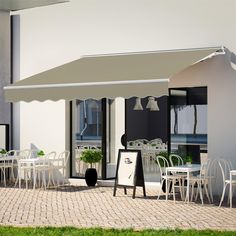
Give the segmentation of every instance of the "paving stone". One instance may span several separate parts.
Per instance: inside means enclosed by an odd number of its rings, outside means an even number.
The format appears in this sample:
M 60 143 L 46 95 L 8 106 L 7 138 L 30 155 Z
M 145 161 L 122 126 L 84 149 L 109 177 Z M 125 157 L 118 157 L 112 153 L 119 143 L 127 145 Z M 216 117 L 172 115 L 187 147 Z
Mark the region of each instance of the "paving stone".
M 156 200 L 157 189 L 147 189 L 147 197 L 142 199 L 142 191 L 137 189 L 137 199 L 132 199 L 131 190 L 128 191 L 128 195 L 124 195 L 122 190 L 117 190 L 117 196 L 113 198 L 113 188 L 109 187 L 101 187 L 89 188 L 85 186 L 64 186 L 64 187 L 46 190 L 40 189 L 32 190 L 21 189 L 10 187 L 4 188 L 0 188 L 0 225 L 28 226 L 65 226 L 88 227 L 121 228 L 133 228 L 138 230 L 148 228 L 180 228 L 185 229 L 189 228 L 202 229 L 236 230 L 236 205 L 231 210 L 225 202 L 223 207 L 219 208 L 217 204 L 206 204 L 202 205 L 200 202 L 187 204 L 181 201 L 176 201 L 175 203 L 171 200 Z

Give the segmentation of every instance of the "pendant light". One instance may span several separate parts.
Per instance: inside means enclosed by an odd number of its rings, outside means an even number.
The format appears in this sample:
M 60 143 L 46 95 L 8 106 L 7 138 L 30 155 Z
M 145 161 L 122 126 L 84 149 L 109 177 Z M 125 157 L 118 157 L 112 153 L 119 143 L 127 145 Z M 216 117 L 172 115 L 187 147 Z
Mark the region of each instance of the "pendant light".
M 143 110 L 143 108 L 141 102 L 141 98 L 136 98 L 136 102 L 134 107 L 133 110 Z
M 158 104 L 157 105 L 157 101 L 154 100 L 151 104 L 150 111 L 159 111 L 160 110 Z
M 150 109 L 152 106 L 153 102 L 155 102 L 155 98 L 153 97 L 149 97 L 148 100 L 148 104 L 147 102 L 146 108 Z

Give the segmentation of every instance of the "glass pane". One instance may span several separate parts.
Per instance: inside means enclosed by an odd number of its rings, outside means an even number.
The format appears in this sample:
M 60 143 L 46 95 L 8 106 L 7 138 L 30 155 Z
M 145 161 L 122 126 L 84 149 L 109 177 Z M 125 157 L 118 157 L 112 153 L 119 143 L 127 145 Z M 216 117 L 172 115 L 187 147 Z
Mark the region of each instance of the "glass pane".
M 161 97 L 153 97 L 137 98 L 133 97 L 126 100 L 126 123 L 127 145 L 128 149 L 140 149 L 142 154 L 142 160 L 143 164 L 144 176 L 146 182 L 158 182 L 160 178 L 158 165 L 155 160 L 155 155 L 162 153 L 162 154 L 167 152 L 168 132 L 168 96 L 163 96 Z M 158 105 L 159 109 L 155 110 L 151 109 L 154 101 Z
M 80 158 L 82 152 L 87 149 L 97 149 L 101 150 L 102 130 L 102 111 L 101 107 L 102 105 L 101 100 L 88 99 L 83 101 L 77 99 L 73 106 L 73 127 L 74 131 L 73 140 L 73 145 L 75 152 L 73 156 L 72 165 L 72 175 L 75 177 L 84 177 L 86 169 L 88 168 L 88 164 L 81 161 Z M 98 173 L 98 177 L 101 177 L 101 163 L 97 163 L 94 165 L 96 168 Z
M 207 88 L 185 88 L 187 89 L 179 90 L 171 89 L 170 98 L 170 120 L 171 142 L 170 148 L 172 152 L 178 152 L 182 156 L 191 155 L 194 163 L 200 163 L 201 153 L 207 153 Z

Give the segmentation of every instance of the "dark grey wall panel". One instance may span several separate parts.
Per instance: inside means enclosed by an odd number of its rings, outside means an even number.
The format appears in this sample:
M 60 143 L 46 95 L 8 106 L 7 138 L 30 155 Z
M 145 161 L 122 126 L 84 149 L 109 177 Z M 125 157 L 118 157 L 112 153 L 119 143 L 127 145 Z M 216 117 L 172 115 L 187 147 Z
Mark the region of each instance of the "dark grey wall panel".
M 131 98 L 126 100 L 126 132 L 128 141 L 138 139 L 144 138 L 149 140 L 157 138 L 161 138 L 164 142 L 168 141 L 168 97 L 164 96 L 157 99 L 160 111 L 151 111 L 145 108 L 147 102 L 147 98 L 142 99 L 142 103 L 144 110 L 138 111 L 133 110 L 135 102 L 135 98 Z
M 1 12 L 0 10 L 0 123 L 3 124 L 10 124 L 11 120 L 11 114 L 10 109 L 11 111 L 10 103 L 6 103 L 5 100 L 4 96 L 3 87 L 10 84 L 11 76 L 11 66 L 10 68 L 11 62 L 11 29 L 10 16 L 9 12 Z

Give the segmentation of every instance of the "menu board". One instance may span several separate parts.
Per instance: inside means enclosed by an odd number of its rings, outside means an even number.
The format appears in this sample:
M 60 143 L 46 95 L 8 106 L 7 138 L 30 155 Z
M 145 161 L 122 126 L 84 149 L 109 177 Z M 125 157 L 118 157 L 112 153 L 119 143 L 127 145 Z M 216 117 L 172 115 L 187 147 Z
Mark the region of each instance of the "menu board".
M 137 157 L 138 153 L 136 152 L 121 152 L 120 155 L 120 160 L 118 172 L 117 177 L 118 177 L 117 184 L 120 185 L 130 186 L 134 186 L 135 174 L 137 162 Z
M 116 177 L 113 196 L 115 196 L 117 187 L 120 186 L 124 187 L 125 194 L 127 194 L 126 186 L 127 187 L 133 187 L 133 198 L 135 198 L 135 196 L 136 186 L 140 186 L 143 187 L 143 192 L 146 197 L 145 188 L 143 170 L 141 155 L 141 151 L 139 150 L 131 150 L 125 149 L 127 150 L 120 149 L 117 164 Z

